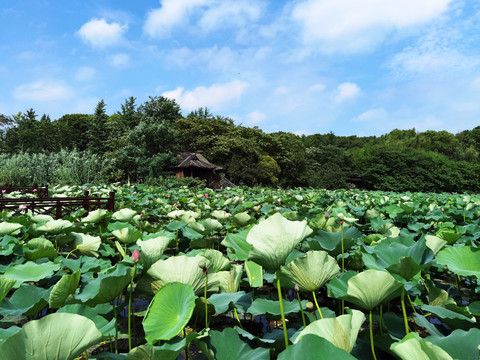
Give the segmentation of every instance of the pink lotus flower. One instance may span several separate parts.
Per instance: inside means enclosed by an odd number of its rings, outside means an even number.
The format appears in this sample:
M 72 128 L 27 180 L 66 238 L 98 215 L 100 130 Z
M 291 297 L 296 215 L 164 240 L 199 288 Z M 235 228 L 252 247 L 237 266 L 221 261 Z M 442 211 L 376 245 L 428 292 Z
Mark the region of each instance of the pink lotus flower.
M 141 254 L 139 250 L 137 249 L 135 249 L 131 256 L 133 261 L 136 263 L 141 259 Z
M 38 190 L 37 189 L 33 189 L 33 192 L 37 192 Z
M 207 194 L 204 195 L 207 199 L 209 195 Z
M 328 210 L 325 214 L 325 218 L 328 218 L 329 216 L 329 214 Z

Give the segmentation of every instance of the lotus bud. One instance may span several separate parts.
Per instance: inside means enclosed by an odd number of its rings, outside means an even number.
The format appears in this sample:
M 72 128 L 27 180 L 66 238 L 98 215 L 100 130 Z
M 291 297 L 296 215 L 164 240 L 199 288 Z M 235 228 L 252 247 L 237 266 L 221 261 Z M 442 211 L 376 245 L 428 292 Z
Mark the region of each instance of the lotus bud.
M 141 254 L 139 250 L 137 249 L 135 249 L 131 256 L 133 261 L 136 263 L 141 259 Z
M 325 218 L 329 218 L 329 213 L 328 210 L 325 214 Z
M 205 263 L 203 262 L 199 263 L 198 265 L 202 270 L 204 274 L 207 274 L 208 273 L 208 269 Z
M 307 302 L 306 306 L 307 310 L 312 311 L 314 309 L 314 305 L 313 302 L 309 301 L 310 302 Z
M 294 289 L 297 293 L 299 291 L 299 287 L 296 283 L 294 286 Z

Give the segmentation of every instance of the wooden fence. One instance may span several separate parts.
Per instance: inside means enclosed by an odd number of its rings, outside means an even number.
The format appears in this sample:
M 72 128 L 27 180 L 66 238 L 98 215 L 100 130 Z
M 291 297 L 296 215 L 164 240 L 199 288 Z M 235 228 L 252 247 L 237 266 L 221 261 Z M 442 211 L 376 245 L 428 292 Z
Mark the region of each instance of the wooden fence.
M 49 185 L 41 186 L 34 185 L 32 186 L 17 186 L 7 185 L 4 185 L 0 186 L 0 198 L 3 198 L 5 194 L 9 194 L 13 192 L 18 192 L 21 194 L 34 194 L 38 196 L 36 197 L 43 198 L 48 198 L 49 193 L 48 186 Z
M 109 193 L 109 197 L 90 197 L 88 191 L 85 191 L 83 197 L 62 197 L 52 198 L 48 197 L 44 198 L 34 198 L 0 199 L 0 211 L 8 210 L 13 211 L 14 215 L 23 214 L 30 210 L 34 214 L 45 214 L 50 215 L 56 219 L 59 219 L 74 212 L 84 208 L 87 212 L 99 209 L 105 209 L 112 212 L 114 211 L 115 194 L 113 191 Z

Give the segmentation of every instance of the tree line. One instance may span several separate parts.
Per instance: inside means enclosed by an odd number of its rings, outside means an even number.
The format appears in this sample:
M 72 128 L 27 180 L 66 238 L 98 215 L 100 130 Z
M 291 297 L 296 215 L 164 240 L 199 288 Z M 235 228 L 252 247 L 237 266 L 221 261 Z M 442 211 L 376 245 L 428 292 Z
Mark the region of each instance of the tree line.
M 224 167 L 226 177 L 236 184 L 291 187 L 296 186 L 307 186 L 330 189 L 351 187 L 353 177 L 356 186 L 372 190 L 411 191 L 480 191 L 480 127 L 454 134 L 444 131 L 394 130 L 380 137 L 337 136 L 332 133 L 299 136 L 288 132 L 265 133 L 259 127 L 247 127 L 236 123 L 230 118 L 212 114 L 204 107 L 182 117 L 180 106 L 174 100 L 156 96 L 137 106 L 135 97 L 129 97 L 113 115 L 107 115 L 104 100 L 99 101 L 92 114 L 68 114 L 52 121 L 48 115 L 38 116 L 33 109 L 10 116 L 0 114 L 0 182 L 18 183 L 39 180 L 70 182 L 154 181 L 160 176 L 165 176 L 175 161 L 175 153 L 179 151 L 201 152 L 211 162 Z M 48 174 L 41 168 L 48 164 L 55 169 Z

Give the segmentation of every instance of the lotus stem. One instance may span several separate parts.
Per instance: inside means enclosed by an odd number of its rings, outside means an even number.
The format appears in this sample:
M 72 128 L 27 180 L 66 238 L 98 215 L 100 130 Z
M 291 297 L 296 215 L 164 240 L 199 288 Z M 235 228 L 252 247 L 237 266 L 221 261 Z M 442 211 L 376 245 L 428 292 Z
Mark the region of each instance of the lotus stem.
M 242 328 L 243 330 L 243 328 L 238 315 L 237 309 L 235 306 L 234 309 L 235 316 L 239 324 L 240 328 Z
M 379 314 L 379 324 L 380 334 L 383 335 L 383 307 L 384 306 L 380 305 Z
M 403 286 L 402 288 L 401 301 L 402 311 L 404 319 L 405 328 L 406 334 L 407 335 L 409 334 L 408 321 L 406 312 L 405 303 L 404 296 L 405 298 L 405 291 Z
M 321 319 L 323 319 L 323 316 L 321 310 L 319 306 L 316 298 L 315 291 L 312 291 L 314 301 L 318 311 Z
M 282 296 L 281 290 L 280 275 L 279 271 L 277 269 L 277 275 L 276 273 L 277 281 L 277 288 L 279 301 L 281 314 L 283 328 L 285 344 L 285 348 L 288 348 L 288 337 L 286 324 L 284 312 Z
M 297 290 L 297 297 L 299 304 L 301 312 L 301 313 L 303 324 L 304 329 L 306 327 L 306 323 L 303 309 L 301 301 L 299 292 Z
M 89 358 L 88 359 L 88 354 L 86 350 L 84 352 L 85 359 L 88 360 Z
M 416 310 L 414 305 L 409 294 L 407 292 L 407 297 L 412 308 L 415 313 L 416 313 Z
M 372 310 L 370 310 L 369 315 L 369 329 L 370 335 L 371 349 L 374 360 L 377 360 L 374 348 L 373 332 L 372 327 Z
M 129 348 L 129 352 L 132 348 L 131 333 L 131 320 L 132 306 L 132 302 L 133 284 L 135 275 L 137 267 L 137 263 L 135 263 L 132 275 L 130 286 L 129 296 L 128 313 L 128 328 Z
M 76 248 L 75 248 L 69 252 L 66 257 L 67 260 L 70 255 L 71 254 L 76 250 L 78 249 Z
M 115 354 L 118 354 L 118 323 L 116 310 L 115 303 L 115 298 L 112 303 L 113 305 L 113 312 L 115 320 L 115 338 L 114 336 L 115 342 Z
M 208 272 L 206 272 L 205 288 L 204 292 L 205 304 L 205 329 L 208 329 L 208 306 L 207 295 L 208 277 Z
M 426 283 L 422 276 L 421 275 L 420 273 L 420 278 L 422 281 L 427 292 L 428 294 L 429 292 L 429 288 L 428 288 Z
M 344 249 L 344 233 L 343 228 L 344 224 L 342 219 L 340 222 L 341 228 L 341 242 L 342 260 L 342 272 L 343 274 L 345 270 L 345 266 Z

